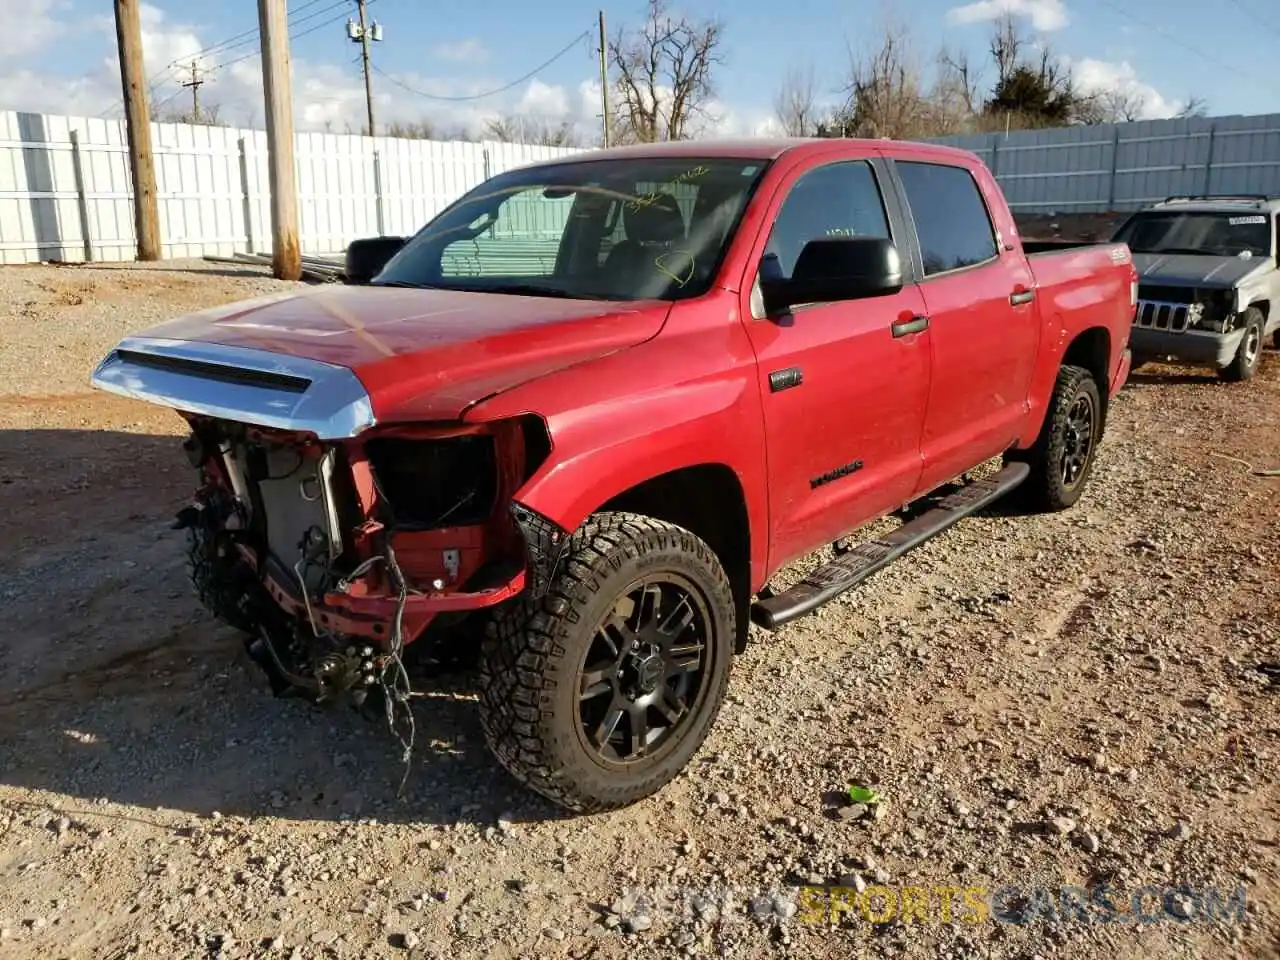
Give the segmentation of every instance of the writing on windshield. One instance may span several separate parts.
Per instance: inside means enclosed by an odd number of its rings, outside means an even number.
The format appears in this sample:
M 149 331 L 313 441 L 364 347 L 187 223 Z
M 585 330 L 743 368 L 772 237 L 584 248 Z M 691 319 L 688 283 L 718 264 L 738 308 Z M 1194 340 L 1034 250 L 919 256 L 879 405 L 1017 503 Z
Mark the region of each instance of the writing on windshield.
M 496 176 L 468 193 L 428 223 L 387 265 L 374 283 L 582 299 L 677 299 L 699 295 L 710 288 L 739 219 L 768 164 L 743 158 L 636 157 L 622 159 L 565 161 L 516 169 Z

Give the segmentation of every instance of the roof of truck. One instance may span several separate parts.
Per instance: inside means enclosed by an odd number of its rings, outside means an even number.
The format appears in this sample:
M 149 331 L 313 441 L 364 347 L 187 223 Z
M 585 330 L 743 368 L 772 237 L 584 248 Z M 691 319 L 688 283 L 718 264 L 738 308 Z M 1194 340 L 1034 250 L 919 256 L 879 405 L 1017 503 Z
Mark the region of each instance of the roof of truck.
M 1181 196 L 1170 197 L 1153 205 L 1147 209 L 1164 211 L 1173 210 L 1192 212 L 1208 212 L 1221 213 L 1251 211 L 1272 214 L 1280 213 L 1280 196 L 1253 195 L 1223 196 Z
M 954 159 L 974 157 L 972 152 L 948 146 L 912 141 L 906 142 L 889 139 L 825 138 L 770 138 L 714 139 L 658 142 L 588 150 L 582 152 L 537 163 L 532 166 L 636 157 L 717 158 L 774 160 L 785 154 L 817 152 L 839 143 L 869 150 L 899 143 L 910 146 L 912 150 Z

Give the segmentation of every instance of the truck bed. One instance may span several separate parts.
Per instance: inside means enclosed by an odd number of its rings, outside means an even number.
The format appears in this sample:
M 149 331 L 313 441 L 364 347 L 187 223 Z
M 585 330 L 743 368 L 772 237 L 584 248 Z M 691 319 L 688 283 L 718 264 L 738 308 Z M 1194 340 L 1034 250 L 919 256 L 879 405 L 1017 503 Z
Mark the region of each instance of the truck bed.
M 1112 245 L 1110 241 L 1102 240 L 1067 240 L 1063 239 L 1045 240 L 1031 240 L 1023 239 L 1022 244 L 1025 254 L 1030 257 L 1088 247 L 1103 247 Z

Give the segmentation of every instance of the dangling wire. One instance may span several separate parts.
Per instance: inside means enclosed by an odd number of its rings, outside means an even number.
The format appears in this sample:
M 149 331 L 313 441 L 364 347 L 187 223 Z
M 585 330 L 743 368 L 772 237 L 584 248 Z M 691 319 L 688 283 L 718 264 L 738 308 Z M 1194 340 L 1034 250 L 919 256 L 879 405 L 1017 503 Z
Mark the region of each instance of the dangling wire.
M 397 594 L 397 604 L 391 627 L 390 649 L 383 660 L 380 678 L 388 726 L 403 748 L 402 761 L 404 765 L 404 772 L 397 795 L 402 798 L 409 775 L 416 731 L 411 702 L 412 690 L 408 674 L 402 659 L 403 643 L 403 615 L 410 589 L 399 566 L 389 532 L 385 539 L 385 555 L 387 568 L 394 581 Z M 396 721 L 396 707 L 404 713 L 404 733 Z

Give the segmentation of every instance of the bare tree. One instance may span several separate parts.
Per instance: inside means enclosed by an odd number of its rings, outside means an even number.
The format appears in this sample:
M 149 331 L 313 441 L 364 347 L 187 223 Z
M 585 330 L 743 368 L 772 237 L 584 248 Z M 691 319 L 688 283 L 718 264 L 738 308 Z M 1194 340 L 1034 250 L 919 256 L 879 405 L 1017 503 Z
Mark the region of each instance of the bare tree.
M 1009 82 L 1018 66 L 1023 62 L 1023 50 L 1028 44 L 1012 14 L 1006 13 L 996 21 L 989 43 L 989 53 L 996 70 L 996 79 L 995 84 L 997 88 Z
M 417 121 L 393 121 L 386 126 L 383 135 L 389 138 L 412 140 L 426 140 L 440 142 L 448 141 L 455 142 L 473 142 L 477 137 L 465 128 L 458 126 L 447 128 L 428 118 L 423 118 Z M 330 130 L 330 125 L 326 121 L 326 130 Z M 346 131 L 351 132 L 349 123 Z M 360 132 L 365 133 L 363 125 Z
M 813 69 L 811 65 L 803 69 L 790 69 L 774 100 L 775 116 L 787 136 L 800 137 L 810 137 L 817 133 L 820 117 L 816 99 L 816 83 Z
M 1175 115 L 1175 119 L 1201 118 L 1206 116 L 1208 111 L 1208 105 L 1205 99 L 1194 95 L 1190 95 L 1185 103 Z
M 384 135 L 390 138 L 414 140 L 440 140 L 445 139 L 433 122 L 424 119 L 419 121 L 400 122 L 398 121 L 392 122 L 386 126 Z
M 646 18 L 639 30 L 622 29 L 608 45 L 608 56 L 615 76 L 617 115 L 614 131 L 619 142 L 648 142 L 687 139 L 695 133 L 695 121 L 707 118 L 707 109 L 714 95 L 713 71 L 722 61 L 719 53 L 724 29 L 719 20 L 695 21 L 667 13 L 665 0 L 647 0 Z
M 982 98 L 978 74 L 965 53 L 953 53 L 944 46 L 938 53 L 935 66 L 935 76 L 928 100 L 929 125 L 936 135 L 960 134 L 973 131 L 975 117 L 981 112 Z
M 1004 15 L 995 25 L 989 43 L 989 52 L 997 74 L 990 96 L 984 105 L 985 125 L 1024 128 L 1053 127 L 1091 121 L 1098 111 L 1093 98 L 1077 90 L 1072 74 L 1043 42 L 1033 43 L 1024 36 L 1012 15 Z
M 488 139 L 556 147 L 574 147 L 580 145 L 578 134 L 570 120 L 563 120 L 557 123 L 507 114 L 492 118 L 485 122 L 484 135 Z
M 229 124 L 220 118 L 220 107 L 217 103 L 202 107 L 197 115 L 192 108 L 182 109 L 174 107 L 163 107 L 158 110 L 152 109 L 152 122 L 211 126 L 212 127 L 225 127 Z
M 1147 96 L 1138 90 L 1116 87 L 1096 94 L 1094 99 L 1100 106 L 1104 118 L 1103 122 L 1111 123 L 1130 122 L 1142 119 L 1147 103 Z
M 857 135 L 869 137 L 911 138 L 923 134 L 924 93 L 920 70 L 911 53 L 909 37 L 905 28 L 888 24 L 881 35 L 879 48 L 863 59 L 850 53 L 850 71 L 846 91 L 848 98 L 847 109 Z

